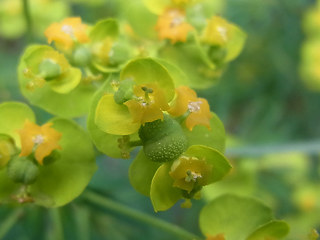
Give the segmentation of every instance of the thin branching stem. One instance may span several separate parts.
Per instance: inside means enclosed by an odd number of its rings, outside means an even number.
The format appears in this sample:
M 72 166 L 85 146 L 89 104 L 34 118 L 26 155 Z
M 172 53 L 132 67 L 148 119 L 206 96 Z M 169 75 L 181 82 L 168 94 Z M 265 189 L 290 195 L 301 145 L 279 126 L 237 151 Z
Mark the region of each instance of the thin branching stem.
M 22 208 L 18 208 L 11 212 L 7 218 L 3 220 L 1 218 L 0 231 L 0 239 L 3 239 L 5 236 L 12 228 L 17 222 L 23 213 L 23 209 Z
M 93 192 L 87 191 L 82 195 L 84 199 L 96 205 L 105 209 L 113 212 L 130 218 L 143 223 L 153 226 L 158 229 L 165 231 L 174 235 L 179 239 L 188 240 L 199 240 L 204 239 L 197 236 L 173 224 L 167 222 L 155 217 L 142 212 L 136 210 L 122 204 L 100 195 Z
M 48 209 L 50 218 L 51 220 L 51 231 L 49 237 L 50 240 L 64 240 L 64 235 L 62 221 L 60 214 L 60 210 L 57 208 L 51 208 L 53 209 Z
M 252 145 L 227 148 L 226 154 L 227 156 L 236 157 L 257 157 L 262 156 L 268 154 L 283 153 L 298 152 L 306 154 L 316 154 L 319 152 L 320 146 L 320 140 L 316 140 L 312 141 L 301 142 L 281 144 L 263 145 Z
M 22 0 L 23 8 L 23 12 L 27 28 L 27 32 L 26 34 L 29 42 L 30 41 L 31 43 L 33 36 L 33 29 L 31 16 L 30 12 L 30 8 L 29 1 L 27 0 Z

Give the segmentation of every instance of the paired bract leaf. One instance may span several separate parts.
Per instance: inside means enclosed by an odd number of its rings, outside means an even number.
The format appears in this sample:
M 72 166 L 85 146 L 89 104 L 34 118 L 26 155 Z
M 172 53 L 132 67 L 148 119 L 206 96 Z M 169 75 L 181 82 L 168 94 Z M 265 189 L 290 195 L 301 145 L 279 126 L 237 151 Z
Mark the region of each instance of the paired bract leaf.
M 270 222 L 265 224 L 259 228 L 248 237 L 247 240 L 254 240 L 277 239 L 281 239 L 285 237 L 289 232 L 289 227 L 287 223 L 283 221 L 280 221 L 274 220 Z
M 240 28 L 235 25 L 231 24 L 229 30 L 229 36 L 230 34 L 229 40 L 226 45 L 226 49 L 227 53 L 224 59 L 225 62 L 228 62 L 235 59 L 241 52 L 244 46 L 247 36 Z
M 138 85 L 146 84 L 150 83 L 157 84 L 159 88 L 163 91 L 166 97 L 167 102 L 170 102 L 173 98 L 175 93 L 173 80 L 166 69 L 159 63 L 155 59 L 147 58 L 138 58 L 140 59 L 133 60 L 126 65 L 122 71 L 120 75 L 120 80 L 131 79 Z
M 92 42 L 100 41 L 108 37 L 112 38 L 114 40 L 118 37 L 119 33 L 119 28 L 118 24 L 116 20 L 111 18 L 107 18 L 109 19 L 105 19 L 98 22 L 93 26 L 90 32 L 89 37 Z
M 171 168 L 171 163 L 165 163 L 158 168 L 152 180 L 150 191 L 150 197 L 155 211 L 164 211 L 172 207 L 178 200 L 182 198 L 182 193 L 180 189 L 178 188 L 173 187 L 173 179 L 170 177 L 169 172 Z
M 91 142 L 89 136 L 75 123 L 66 119 L 56 118 L 51 121 L 55 130 L 63 135 L 59 142 L 61 147 L 56 158 L 51 161 L 44 161 L 44 165 L 39 166 L 39 174 L 36 180 L 33 184 L 27 186 L 27 191 L 32 200 L 37 204 L 48 207 L 57 207 L 65 204 L 71 201 L 80 194 L 87 185 L 96 169 L 94 154 Z M 31 109 L 24 104 L 15 102 L 8 102 L 0 105 L 0 113 L 2 117 L 0 120 L 0 132 L 7 134 L 15 139 L 17 146 L 20 147 L 20 139 L 17 134 L 19 130 L 23 128 L 26 118 L 30 121 L 34 121 L 34 115 Z M 6 202 L 19 197 L 25 187 L 20 184 L 15 184 L 8 176 L 6 167 L 0 170 L 0 177 L 1 181 L 0 188 L 0 202 Z
M 137 38 L 141 37 L 149 39 L 156 39 L 156 32 L 154 28 L 156 24 L 157 20 L 157 16 L 151 12 L 149 10 L 145 5 L 142 0 L 136 0 L 134 1 L 123 1 L 124 4 L 122 6 L 124 11 L 123 12 L 123 16 L 128 22 L 129 23 L 127 27 L 127 33 L 130 37 Z
M 41 47 L 42 46 L 30 46 L 26 49 L 24 54 L 21 58 L 20 63 L 18 68 L 18 72 L 20 87 L 22 93 L 30 102 L 30 103 L 42 108 L 47 111 L 51 113 L 59 116 L 68 117 L 73 117 L 80 116 L 86 114 L 89 110 L 90 102 L 93 95 L 96 89 L 97 88 L 90 84 L 81 83 L 67 94 L 61 94 L 53 90 L 53 88 L 59 89 L 56 85 L 50 86 L 50 84 L 46 84 L 42 87 L 33 89 L 28 88 L 28 84 L 30 83 L 30 79 L 26 78 L 23 71 L 27 68 L 25 60 L 32 52 Z M 79 77 L 79 70 L 75 69 L 70 71 L 69 75 L 71 81 L 67 84 L 63 85 L 68 88 L 77 81 L 73 80 Z
M 152 180 L 155 173 L 161 164 L 156 162 L 154 162 L 147 158 L 144 153 L 142 149 L 140 151 L 136 158 L 135 158 L 130 166 L 129 171 L 129 177 L 131 185 L 135 188 L 135 190 L 144 195 L 149 196 L 150 196 L 150 189 Z
M 0 104 L 0 133 L 2 134 L 6 134 L 10 136 L 15 140 L 15 144 L 20 147 L 20 138 L 18 133 L 17 130 L 22 129 L 25 121 L 27 119 L 32 122 L 36 121 L 35 120 L 35 117 L 33 112 L 26 104 L 17 102 L 7 102 Z
M 212 173 L 208 180 L 208 184 L 221 180 L 231 169 L 232 168 L 230 164 L 227 160 L 221 153 L 216 150 L 206 146 L 196 145 L 192 145 L 194 146 L 189 147 L 187 151 L 183 154 L 189 156 L 196 157 L 199 159 L 204 159 L 207 163 L 208 164 L 212 166 Z
M 159 56 L 169 61 L 180 68 L 189 77 L 189 81 L 184 82 L 180 85 L 187 85 L 192 88 L 197 89 L 203 89 L 211 86 L 216 83 L 217 79 L 222 74 L 221 69 L 216 69 L 215 65 L 212 63 L 196 42 L 192 44 L 185 44 L 167 45 L 159 50 Z
M 95 122 L 99 129 L 107 133 L 117 135 L 129 135 L 137 132 L 140 126 L 140 123 L 133 123 L 133 119 L 128 110 L 127 106 L 121 104 L 117 104 L 114 100 L 113 94 L 104 94 L 98 104 L 96 109 Z
M 129 55 L 128 52 L 129 48 L 123 46 L 120 50 L 115 46 L 119 45 L 119 28 L 118 23 L 115 19 L 109 18 L 100 21 L 93 26 L 90 32 L 89 36 L 91 40 L 91 48 L 93 57 L 92 60 L 92 65 L 99 71 L 105 73 L 118 72 L 121 68 L 120 64 L 126 61 Z
M 35 203 L 47 207 L 56 207 L 61 206 L 71 201 L 79 195 L 80 195 L 91 179 L 97 167 L 96 166 L 94 152 L 89 136 L 76 124 L 72 121 L 55 117 L 52 121 L 54 129 L 62 133 L 62 137 L 59 142 L 62 148 L 59 152 L 61 156 L 53 162 L 41 167 L 37 181 L 31 185 L 29 190 L 31 195 L 35 199 Z
M 101 130 L 95 123 L 95 119 L 96 109 L 99 102 L 102 96 L 109 94 L 113 92 L 111 84 L 112 79 L 107 80 L 101 88 L 97 91 L 92 100 L 92 104 L 89 112 L 87 126 L 89 132 L 94 143 L 98 150 L 107 155 L 114 158 L 121 158 L 122 156 L 120 148 L 118 146 L 118 139 L 122 137 L 121 135 L 115 135 L 107 133 Z M 130 140 L 134 141 L 138 139 L 137 133 L 136 135 L 130 135 Z
M 185 126 L 183 128 L 184 132 L 188 139 L 189 143 L 190 146 L 195 145 L 204 145 L 215 149 L 223 153 L 225 149 L 225 139 L 226 141 L 225 130 L 223 124 L 215 113 L 212 113 L 212 117 L 210 120 L 210 125 L 211 129 L 209 131 L 207 127 L 200 125 L 195 126 L 192 130 L 193 131 L 188 130 Z
M 148 9 L 150 11 L 155 14 L 159 15 L 169 7 L 172 3 L 172 1 L 170 0 L 143 0 L 143 1 L 145 5 Z
M 223 235 L 225 240 L 257 240 L 269 238 L 272 239 L 279 239 L 285 236 L 288 231 L 288 225 L 281 221 L 273 221 L 272 212 L 269 208 L 259 201 L 252 198 L 242 197 L 229 194 L 218 197 L 209 203 L 201 210 L 199 223 L 201 230 L 205 236 L 209 236 L 213 237 L 219 235 Z
M 181 86 L 183 85 L 190 86 L 191 83 L 189 77 L 179 68 L 175 65 L 165 60 L 161 59 L 156 59 L 160 64 L 164 66 L 169 73 L 172 78 L 174 82 L 175 87 Z
M 168 209 L 174 205 L 179 199 L 183 198 L 182 189 L 177 187 L 173 187 L 174 183 L 174 179 L 168 174 L 171 170 L 172 162 L 168 162 L 160 166 L 157 170 L 151 182 L 150 197 L 155 211 L 163 211 Z M 211 175 L 206 177 L 208 178 L 206 185 L 220 180 L 231 170 L 231 166 L 224 156 L 217 151 L 211 148 L 205 146 L 195 145 L 190 147 L 189 147 L 185 153 L 183 153 L 183 156 L 194 157 L 200 160 L 204 160 L 210 167 Z

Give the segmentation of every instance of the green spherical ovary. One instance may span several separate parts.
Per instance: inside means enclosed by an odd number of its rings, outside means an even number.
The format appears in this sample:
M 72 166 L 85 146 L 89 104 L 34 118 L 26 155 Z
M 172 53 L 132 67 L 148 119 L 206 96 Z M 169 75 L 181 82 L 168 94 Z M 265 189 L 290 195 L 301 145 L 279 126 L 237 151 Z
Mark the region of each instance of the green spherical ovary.
M 166 162 L 171 161 L 176 159 L 186 150 L 188 146 L 188 142 L 186 137 L 183 132 L 179 123 L 167 115 L 164 115 L 164 120 L 157 120 L 153 122 L 146 124 L 140 128 L 139 133 L 140 138 L 143 144 L 143 149 L 145 154 L 151 161 L 160 162 Z
M 33 162 L 33 160 L 27 157 L 21 157 L 15 156 L 14 158 L 9 161 L 7 168 L 7 173 L 8 175 L 14 182 L 26 184 L 31 184 L 35 182 L 39 174 L 39 168 L 36 163 Z

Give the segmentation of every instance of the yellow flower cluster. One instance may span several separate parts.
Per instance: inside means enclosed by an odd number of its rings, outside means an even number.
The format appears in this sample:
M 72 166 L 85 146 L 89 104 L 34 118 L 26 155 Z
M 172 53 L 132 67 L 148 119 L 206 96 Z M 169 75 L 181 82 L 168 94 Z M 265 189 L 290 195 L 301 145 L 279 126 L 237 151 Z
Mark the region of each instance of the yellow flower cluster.
M 63 135 L 51 127 L 53 123 L 47 123 L 41 126 L 27 120 L 26 119 L 23 129 L 19 130 L 19 132 L 21 143 L 21 152 L 19 156 L 29 156 L 33 151 L 36 160 L 42 165 L 45 157 L 50 155 L 53 150 L 57 149 L 61 149 L 61 147 L 58 143 L 62 136 Z
M 188 112 L 189 114 L 186 120 L 186 127 L 190 130 L 192 130 L 194 126 L 199 125 L 203 125 L 210 129 L 210 120 L 211 116 L 210 109 L 209 105 L 206 99 L 198 98 L 196 92 L 188 87 L 185 86 L 181 86 L 176 89 L 177 96 L 174 103 L 168 112 L 174 116 L 180 116 Z
M 54 41 L 57 47 L 62 49 L 67 50 L 72 48 L 76 42 L 83 43 L 89 42 L 89 38 L 87 34 L 87 30 L 88 26 L 86 24 L 82 24 L 81 19 L 80 17 L 74 17 L 70 18 L 65 18 L 62 22 L 58 23 L 54 23 L 52 24 L 46 29 L 45 34 L 49 44 Z
M 157 23 L 155 27 L 155 28 L 158 32 L 159 39 L 167 39 L 171 40 L 172 43 L 181 42 L 185 42 L 187 38 L 188 33 L 193 30 L 193 27 L 185 21 L 185 13 L 183 10 L 179 9 L 169 9 L 162 14 L 164 15 L 159 16 Z
M 163 92 L 156 84 L 147 84 L 145 85 L 134 86 L 134 90 L 135 98 L 124 103 L 128 108 L 134 123 L 139 123 L 144 124 L 147 122 L 152 122 L 158 119 L 163 120 L 163 111 L 166 111 L 174 117 L 178 117 L 187 113 L 186 122 L 185 120 L 186 127 L 191 131 L 195 125 L 202 125 L 210 129 L 210 122 L 211 116 L 209 104 L 206 99 L 198 98 L 196 92 L 185 86 L 181 86 L 176 89 L 176 98 L 169 108 L 169 106 Z

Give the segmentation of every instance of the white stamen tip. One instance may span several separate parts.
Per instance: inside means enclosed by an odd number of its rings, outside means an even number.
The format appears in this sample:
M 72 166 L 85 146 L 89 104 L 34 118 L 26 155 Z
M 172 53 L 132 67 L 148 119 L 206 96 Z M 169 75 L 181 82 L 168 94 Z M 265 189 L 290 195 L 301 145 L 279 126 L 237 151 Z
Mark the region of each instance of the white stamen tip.
M 67 34 L 71 37 L 74 38 L 74 32 L 72 26 L 68 25 L 63 25 L 61 28 L 62 31 Z
M 192 182 L 190 181 L 196 182 L 198 178 L 202 178 L 202 175 L 200 173 L 192 172 L 194 171 L 189 171 L 188 173 L 187 171 L 187 176 L 185 177 L 185 181 L 188 182 Z
M 108 54 L 108 57 L 112 57 L 114 55 L 114 51 L 111 49 Z
M 171 25 L 169 26 L 174 27 L 181 25 L 184 21 L 184 17 L 176 17 L 171 21 Z
M 202 104 L 202 101 L 196 101 L 194 102 L 189 102 L 188 106 L 188 110 L 191 112 L 196 112 L 200 111 L 201 107 L 200 105 Z
M 227 29 L 223 27 L 219 26 L 218 25 L 217 30 L 221 35 L 222 37 L 226 42 L 227 38 Z
M 33 139 L 32 139 L 35 144 L 42 144 L 44 142 L 44 138 L 43 135 L 39 134 L 35 136 L 34 135 Z

